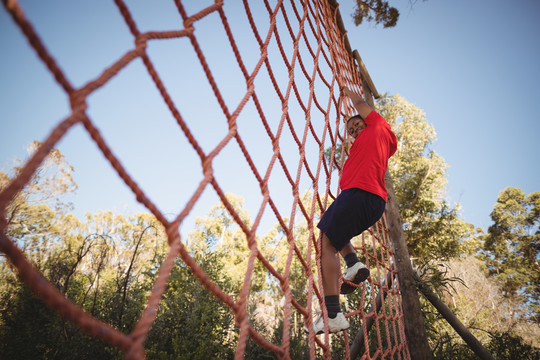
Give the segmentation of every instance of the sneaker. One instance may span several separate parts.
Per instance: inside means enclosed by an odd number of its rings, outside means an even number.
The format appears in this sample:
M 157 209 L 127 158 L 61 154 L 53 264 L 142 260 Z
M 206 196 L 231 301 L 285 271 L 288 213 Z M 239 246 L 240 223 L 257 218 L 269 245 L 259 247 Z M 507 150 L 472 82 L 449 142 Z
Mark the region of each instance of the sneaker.
M 348 268 L 346 273 L 344 276 L 344 280 L 341 286 L 340 294 L 349 294 L 355 291 L 357 287 L 352 285 L 348 284 L 345 280 L 353 283 L 357 285 L 366 280 L 370 274 L 369 270 L 362 262 L 358 262 L 352 266 Z
M 349 323 L 345 317 L 342 312 L 338 312 L 335 318 L 328 318 L 329 333 L 336 333 L 345 330 L 349 329 L 350 326 Z M 324 325 L 322 313 L 313 324 L 314 332 L 318 335 L 324 333 Z M 308 328 L 304 326 L 304 331 L 309 334 Z

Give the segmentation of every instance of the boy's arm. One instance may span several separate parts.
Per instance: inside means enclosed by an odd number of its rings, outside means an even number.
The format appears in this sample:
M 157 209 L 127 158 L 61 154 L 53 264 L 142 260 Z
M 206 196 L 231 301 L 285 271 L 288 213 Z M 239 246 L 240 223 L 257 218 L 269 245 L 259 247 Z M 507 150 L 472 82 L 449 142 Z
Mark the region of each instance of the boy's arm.
M 359 95 L 354 92 L 350 90 L 345 86 L 344 85 L 341 89 L 342 93 L 350 98 L 359 115 L 363 118 L 366 118 L 373 109 L 366 103 L 364 99 L 362 99 Z

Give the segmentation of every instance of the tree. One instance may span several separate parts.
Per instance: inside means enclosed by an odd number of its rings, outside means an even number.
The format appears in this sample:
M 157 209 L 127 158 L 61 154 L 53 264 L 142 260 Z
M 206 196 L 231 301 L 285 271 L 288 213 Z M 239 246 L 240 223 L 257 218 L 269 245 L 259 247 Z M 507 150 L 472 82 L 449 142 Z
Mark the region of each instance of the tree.
M 141 314 L 167 247 L 166 236 L 156 219 L 149 214 L 137 214 L 128 218 L 107 212 L 87 216 L 84 223 L 71 215 L 58 218 L 58 239 L 52 247 L 43 242 L 38 243 L 35 251 L 42 254 L 41 273 L 69 299 L 83 308 L 86 312 L 127 333 L 133 329 Z M 71 323 L 57 316 L 21 283 L 15 279 L 13 270 L 4 261 L 1 276 L 4 281 L 0 286 L 0 303 L 6 304 L 0 308 L 0 353 L 11 354 L 10 359 L 35 358 L 46 353 L 48 358 L 56 359 L 69 358 L 114 358 L 119 356 L 119 351 L 96 338 L 85 335 Z M 30 342 L 26 339 L 40 339 Z
M 527 195 L 519 188 L 509 187 L 500 192 L 491 215 L 494 224 L 490 226 L 487 233 L 483 238 L 483 245 L 481 259 L 485 261 L 490 275 L 497 279 L 505 296 L 509 298 L 519 297 L 530 306 L 533 318 L 540 322 L 540 192 L 534 192 Z
M 525 311 L 524 305 L 504 297 L 502 292 L 495 279 L 489 277 L 485 263 L 474 256 L 453 259 L 440 265 L 435 269 L 429 269 L 424 273 L 423 280 L 428 276 L 430 286 L 474 335 L 488 350 L 497 359 L 538 359 L 540 340 L 540 328 L 536 324 L 516 314 Z M 422 298 L 424 317 L 435 359 L 474 359 L 478 358 L 434 308 L 431 303 Z M 432 281 L 434 273 L 442 270 L 445 274 L 442 278 L 458 280 L 449 282 Z
M 43 272 L 48 272 L 47 264 L 61 237 L 61 228 L 62 222 L 59 218 L 64 218 L 66 212 L 72 205 L 62 200 L 66 194 L 72 193 L 78 188 L 71 175 L 73 170 L 59 150 L 53 149 L 25 187 L 15 196 L 6 208 L 7 235 L 14 240 L 37 269 Z M 44 305 L 35 305 L 40 302 L 36 298 L 28 299 L 32 295 L 26 288 L 22 288 L 21 284 L 12 265 L 0 253 L 0 318 L 1 334 L 9 334 L 3 326 L 10 321 L 6 316 L 12 316 L 17 319 L 16 313 L 26 318 L 27 314 L 31 324 L 35 324 L 35 320 L 40 317 L 35 314 L 45 309 Z M 0 190 L 4 189 L 21 169 L 22 160 L 16 159 L 11 169 L 6 172 L 0 172 Z M 28 146 L 29 156 L 38 148 L 39 142 L 35 141 Z M 30 306 L 32 310 L 24 311 L 26 305 Z M 25 298 L 21 302 L 17 301 L 21 296 Z
M 77 188 L 71 174 L 73 169 L 58 150 L 53 149 L 46 160 L 36 172 L 30 182 L 8 205 L 6 217 L 8 224 L 7 235 L 19 245 L 31 263 L 64 295 L 92 315 L 126 332 L 131 331 L 142 311 L 167 247 L 166 235 L 158 221 L 151 214 L 137 214 L 128 218 L 108 212 L 90 214 L 82 221 L 66 211 L 72 207 L 65 200 L 65 196 Z M 14 268 L 5 258 L 0 258 L 0 352 L 11 359 L 26 358 L 113 358 L 119 356 L 119 351 L 96 338 L 87 336 L 73 325 L 55 314 L 17 278 Z M 4 188 L 20 169 L 16 164 L 11 172 L 0 173 L 0 188 Z
M 76 191 L 77 185 L 72 177 L 73 168 L 67 162 L 59 150 L 53 149 L 49 154 L 42 165 L 38 168 L 27 185 L 12 200 L 6 209 L 6 218 L 8 227 L 7 235 L 16 241 L 18 245 L 40 271 L 47 253 L 39 250 L 41 243 L 45 243 L 44 250 L 53 245 L 58 238 L 58 227 L 54 217 L 64 215 L 73 206 L 69 203 L 62 200 L 65 196 Z M 0 172 L 0 190 L 6 187 L 21 169 L 22 160 L 16 159 L 11 171 L 6 172 Z M 28 146 L 28 151 L 30 155 L 38 148 L 39 142 L 35 141 Z
M 384 28 L 388 28 L 396 26 L 400 13 L 396 8 L 389 5 L 389 1 L 377 0 L 355 0 L 355 11 L 352 15 L 356 26 L 358 26 L 365 21 L 369 22 L 373 22 L 377 25 L 382 23 Z M 418 0 L 409 0 L 409 2 L 411 9 Z
M 65 195 L 73 192 L 78 188 L 71 175 L 73 169 L 57 149 L 53 149 L 25 187 L 12 200 L 6 209 L 7 235 L 18 244 L 32 264 L 46 276 L 62 292 L 70 296 L 80 283 L 77 272 L 81 262 L 88 255 L 93 240 L 89 237 L 80 238 L 70 231 L 76 223 L 75 219 L 66 213 L 72 205 L 64 201 Z M 101 358 L 108 351 L 101 341 L 83 335 L 73 326 L 60 318 L 47 308 L 43 302 L 18 280 L 14 268 L 4 257 L 0 261 L 0 339 L 0 353 L 10 359 L 27 358 L 65 358 L 76 355 L 69 352 L 69 348 L 62 345 L 73 344 L 82 338 L 86 341 L 86 356 Z M 19 159 L 8 173 L 0 173 L 0 188 L 4 188 L 20 170 Z M 40 143 L 34 142 L 29 147 L 29 152 L 33 152 Z
M 191 232 L 188 236 L 188 241 L 190 249 L 195 253 L 205 254 L 210 253 L 215 253 L 221 255 L 216 258 L 223 266 L 223 270 L 224 274 L 219 275 L 231 280 L 233 293 L 239 294 L 242 286 L 247 268 L 250 251 L 247 242 L 246 235 L 239 225 L 235 221 L 222 202 L 220 202 L 211 208 L 206 218 L 200 217 L 196 219 L 195 231 Z M 251 223 L 249 212 L 242 208 L 244 200 L 241 196 L 228 193 L 226 195 L 228 200 L 239 215 L 240 219 L 250 229 Z M 267 287 L 265 280 L 265 272 L 261 264 L 257 260 L 252 281 L 252 291 L 259 291 Z M 265 239 L 255 239 L 260 242 Z
M 232 296 L 237 296 L 247 269 L 247 260 L 250 255 L 245 235 L 221 202 L 211 208 L 206 218 L 196 218 L 196 230 L 190 233 L 187 241 L 189 252 L 203 268 L 212 280 Z M 260 261 L 256 259 L 254 273 L 252 279 L 247 310 L 251 326 L 262 335 L 276 343 L 281 343 L 284 323 L 283 310 L 283 302 L 284 294 L 282 284 L 264 268 Z M 275 270 L 284 276 L 292 245 L 280 224 L 276 224 L 269 232 L 256 238 L 258 249 Z M 310 354 L 303 329 L 304 322 L 303 315 L 293 308 L 290 319 L 290 355 L 294 358 L 304 358 Z M 304 267 L 297 257 L 293 254 L 287 278 L 293 298 L 303 306 L 307 306 L 307 280 Z M 300 211 L 292 228 L 296 250 L 306 258 L 307 247 L 310 240 L 307 224 Z M 228 200 L 249 229 L 251 225 L 249 214 L 243 207 L 243 198 L 233 194 L 226 194 Z M 250 339 L 247 344 L 246 359 L 256 359 L 274 356 Z M 215 311 L 224 306 L 206 292 L 208 296 L 203 302 L 213 301 L 214 305 L 209 307 L 210 316 L 216 315 Z M 305 208 L 310 208 L 313 196 L 312 192 L 306 192 L 300 199 Z M 237 335 L 237 330 L 231 328 L 226 338 L 232 341 Z M 312 261 L 312 271 L 316 273 L 316 263 Z M 283 223 L 288 224 L 290 220 L 286 218 Z M 215 322 L 226 323 L 223 319 Z
M 237 335 L 234 331 L 234 321 L 232 313 L 228 307 L 205 288 L 181 260 L 177 259 L 161 302 L 158 315 L 150 331 L 145 345 L 149 359 L 189 359 L 232 358 L 234 351 Z M 195 259 L 210 277 L 216 279 L 216 283 L 224 289 L 228 290 L 229 279 L 226 278 L 225 272 L 218 255 L 207 250 L 193 255 Z
M 353 15 L 354 21 L 357 26 L 363 23 L 363 21 L 374 22 L 378 24 L 382 23 L 385 28 L 393 27 L 396 25 L 399 18 L 399 11 L 395 8 L 389 6 L 388 1 L 376 0 L 356 0 L 356 4 L 355 11 Z
M 428 123 L 424 112 L 398 95 L 390 96 L 384 94 L 377 102 L 380 114 L 390 123 L 398 140 L 398 149 L 389 162 L 389 171 L 392 177 L 409 250 L 411 256 L 424 260 L 437 259 L 446 259 L 457 256 L 474 248 L 473 225 L 464 222 L 458 217 L 459 205 L 452 205 L 445 199 L 447 182 L 446 173 L 448 166 L 442 157 L 431 148 L 431 144 L 436 140 L 436 133 L 432 125 Z

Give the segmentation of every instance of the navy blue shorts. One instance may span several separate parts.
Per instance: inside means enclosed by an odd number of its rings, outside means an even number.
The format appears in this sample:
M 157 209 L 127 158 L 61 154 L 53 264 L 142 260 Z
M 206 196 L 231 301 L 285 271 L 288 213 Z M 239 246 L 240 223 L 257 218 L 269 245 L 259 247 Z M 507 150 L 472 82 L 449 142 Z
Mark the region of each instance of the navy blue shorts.
M 354 237 L 360 234 L 378 221 L 381 217 L 384 211 L 386 204 L 382 197 L 355 187 L 341 192 L 335 200 L 325 212 L 317 226 L 327 236 L 334 247 L 339 251 Z

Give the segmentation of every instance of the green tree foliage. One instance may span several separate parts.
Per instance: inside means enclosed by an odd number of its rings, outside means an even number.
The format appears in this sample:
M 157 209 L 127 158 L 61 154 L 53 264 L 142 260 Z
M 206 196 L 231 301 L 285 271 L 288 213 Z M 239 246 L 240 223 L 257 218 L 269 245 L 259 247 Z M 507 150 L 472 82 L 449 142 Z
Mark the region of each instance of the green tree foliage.
M 447 283 L 437 288 L 435 283 L 430 284 L 438 294 L 462 322 L 496 359 L 537 359 L 540 354 L 539 341 L 540 330 L 537 324 L 519 316 L 523 308 L 521 304 L 505 299 L 495 280 L 488 277 L 484 262 L 473 256 L 464 258 L 454 259 L 446 263 L 443 271 L 447 273 L 447 278 L 460 279 L 452 283 Z M 426 299 L 421 296 L 425 324 L 431 346 L 435 359 L 474 359 L 478 358 L 455 331 Z
M 436 140 L 436 133 L 432 125 L 428 123 L 424 112 L 417 107 L 398 95 L 391 96 L 383 95 L 378 101 L 378 108 L 380 113 L 391 125 L 398 139 L 398 149 L 389 162 L 389 171 L 392 177 L 406 236 L 409 251 L 412 257 L 417 257 L 424 261 L 434 259 L 447 259 L 473 250 L 475 243 L 472 236 L 474 231 L 473 225 L 463 222 L 458 215 L 459 205 L 452 205 L 445 199 L 447 182 L 446 173 L 448 166 L 442 157 L 431 148 L 431 144 Z
M 385 28 L 393 27 L 396 25 L 399 18 L 399 12 L 396 8 L 389 6 L 388 1 L 376 0 L 356 0 L 355 11 L 353 15 L 354 21 L 357 26 L 361 24 L 365 21 L 374 22 L 378 25 L 382 23 Z
M 235 350 L 235 340 L 237 336 L 232 313 L 225 304 L 216 298 L 194 277 L 189 268 L 178 259 L 169 280 L 166 291 L 160 303 L 159 313 L 148 335 L 146 345 L 148 359 L 189 359 L 232 358 Z M 225 271 L 217 254 L 208 252 L 195 254 L 194 258 L 211 278 L 218 279 L 217 284 L 225 290 L 229 289 L 228 279 L 223 275 Z
M 89 313 L 126 333 L 131 331 L 140 317 L 158 270 L 168 249 L 164 231 L 154 217 L 146 213 L 127 217 L 109 212 L 89 214 L 81 220 L 68 213 L 69 206 L 62 198 L 77 188 L 71 177 L 71 169 L 59 152 L 53 152 L 51 158 L 9 208 L 9 234 L 24 250 L 30 260 L 59 290 Z M 472 229 L 457 220 L 456 208 L 445 220 L 445 228 L 437 218 L 445 214 L 443 196 L 445 163 L 437 155 L 427 149 L 435 134 L 423 117 L 399 98 L 385 99 L 384 114 L 394 127 L 401 146 L 391 167 L 402 200 L 406 226 L 425 227 L 425 233 L 408 232 L 408 236 L 421 235 L 427 238 L 414 242 L 417 256 L 445 257 L 470 251 L 465 240 Z M 233 312 L 205 288 L 181 259 L 177 259 L 155 321 L 145 344 L 148 357 L 154 359 L 174 359 L 233 358 L 238 335 Z M 0 262 L 0 354 L 11 359 L 43 358 L 54 359 L 81 358 L 121 359 L 120 351 L 95 338 L 87 336 L 69 322 L 63 320 L 51 311 L 18 280 L 9 262 L 2 258 Z M 219 287 L 233 298 L 237 297 L 244 281 L 250 253 L 244 232 L 224 206 L 220 203 L 211 208 L 206 218 L 196 219 L 196 228 L 187 236 L 186 245 L 189 253 Z M 307 280 L 305 267 L 291 251 L 298 251 L 307 262 L 308 245 L 314 246 L 317 234 L 310 234 L 303 216 L 298 213 L 294 224 L 284 223 L 293 230 L 294 239 L 286 238 L 287 231 L 278 225 L 256 238 L 258 249 L 279 273 L 289 275 L 285 278 L 295 300 L 302 306 L 307 306 Z M 250 324 L 274 344 L 282 341 L 284 323 L 284 286 L 256 260 L 247 310 Z M 291 358 L 309 358 L 307 337 L 303 334 L 304 317 L 293 309 L 289 320 Z M 426 321 L 431 322 L 434 336 L 447 333 L 448 340 L 436 342 L 442 354 L 453 354 L 467 358 L 468 352 L 446 327 L 441 327 L 436 316 L 427 312 Z M 513 348 L 535 354 L 534 349 L 507 331 L 495 330 L 489 341 L 489 349 L 513 356 L 505 346 L 511 343 Z M 227 193 L 227 198 L 248 228 L 252 224 L 241 197 Z M 276 357 L 249 339 L 245 359 L 272 358 Z M 349 310 L 362 304 L 368 311 L 373 297 L 369 292 L 364 300 L 359 293 L 347 297 Z M 342 338 L 332 338 L 332 356 L 344 356 L 345 345 Z M 538 196 L 529 195 L 528 218 L 538 216 Z M 4 187 L 15 173 L 0 173 L 0 186 Z M 307 192 L 301 199 L 306 209 L 310 208 L 313 194 Z M 437 238 L 437 226 L 448 229 L 450 234 Z M 351 335 L 363 325 L 353 317 Z M 311 271 L 317 275 L 316 264 L 311 261 Z M 473 319 L 487 319 L 493 319 L 484 315 Z M 368 337 L 375 343 L 375 333 Z M 427 245 L 428 238 L 437 244 Z M 529 226 L 525 220 L 521 228 Z
M 165 238 L 155 219 L 147 214 L 139 214 L 127 219 L 107 212 L 89 216 L 83 224 L 71 215 L 62 217 L 55 225 L 60 229 L 52 247 L 48 241 L 37 244 L 35 251 L 41 254 L 41 270 L 48 280 L 70 299 L 90 314 L 125 332 L 131 331 L 140 317 L 165 249 Z M 0 309 L 0 352 L 13 354 L 10 359 L 28 358 L 19 353 L 18 348 L 23 340 L 27 343 L 25 351 L 48 352 L 50 358 L 60 359 L 77 357 L 108 358 L 119 356 L 117 350 L 94 338 L 86 336 L 74 326 L 53 313 L 21 283 L 17 281 L 13 269 L 3 260 L 2 269 L 1 303 L 6 305 Z M 36 343 L 27 339 L 39 339 Z
M 522 338 L 511 332 L 505 332 L 503 333 L 489 333 L 489 341 L 484 345 L 488 351 L 495 359 L 508 360 L 520 359 L 521 360 L 536 360 L 540 358 L 540 350 L 523 342 Z M 438 346 L 434 350 L 434 359 L 439 360 L 452 360 L 456 359 L 465 360 L 477 360 L 479 357 L 462 341 L 454 336 L 450 333 L 445 332 L 439 334 L 439 339 Z
M 499 332 L 490 334 L 490 341 L 487 346 L 487 350 L 496 355 L 496 359 L 507 359 L 536 360 L 540 358 L 540 349 L 532 346 L 523 342 L 522 338 L 511 331 L 500 333 Z
M 9 235 L 23 246 L 31 261 L 59 290 L 89 313 L 127 333 L 131 331 L 140 317 L 157 272 L 167 249 L 165 235 L 156 220 L 148 214 L 138 214 L 128 218 L 108 212 L 87 214 L 83 221 L 43 203 L 30 204 L 28 199 L 38 196 L 30 186 L 12 205 Z M 189 268 L 178 258 L 172 273 L 155 322 L 146 342 L 148 357 L 159 359 L 173 359 L 232 358 L 238 335 L 232 312 L 196 279 Z M 40 358 L 43 354 L 50 359 L 81 358 L 120 358 L 119 351 L 95 338 L 87 336 L 74 326 L 53 313 L 18 280 L 9 262 L 3 259 L 0 263 L 0 352 L 12 359 Z M 244 280 L 249 254 L 245 235 L 221 203 L 211 209 L 207 218 L 197 220 L 197 230 L 191 233 L 187 242 L 189 252 L 221 289 L 233 297 L 237 296 Z M 272 313 L 281 313 L 278 300 L 269 299 L 268 292 L 272 286 L 279 290 L 278 284 L 266 281 L 266 272 L 257 260 L 250 300 L 250 317 L 269 338 L 278 334 L 276 329 L 267 324 L 277 325 L 279 321 Z M 269 258 L 275 260 L 275 267 L 283 272 L 286 247 L 282 247 L 282 232 L 275 229 L 258 241 Z M 242 198 L 229 194 L 229 199 L 245 223 L 250 226 L 249 214 L 242 208 Z M 290 273 L 296 280 L 305 282 L 303 271 L 294 263 Z M 303 321 L 295 314 L 294 327 L 296 336 L 300 340 Z M 3 186 L 10 180 L 10 176 L 2 172 Z M 266 298 L 268 312 L 261 308 L 261 300 Z M 36 179 L 35 186 L 43 188 L 43 180 Z M 298 286 L 295 294 L 303 294 L 304 287 Z M 252 348 L 264 353 L 258 346 L 250 342 Z M 37 173 L 51 173 L 48 168 Z M 64 162 L 63 157 L 58 157 L 59 163 Z M 301 344 L 298 351 L 305 351 Z
M 196 218 L 196 230 L 189 234 L 188 242 L 190 251 L 200 259 L 211 257 L 221 270 L 217 272 L 206 272 L 226 292 L 234 297 L 239 294 L 247 269 L 250 252 L 245 234 L 226 209 L 223 204 L 219 203 L 210 209 L 207 218 Z M 283 315 L 284 288 L 280 281 L 272 276 L 259 260 L 256 260 L 254 273 L 251 280 L 249 303 L 247 307 L 251 325 L 263 335 L 274 342 L 281 342 L 284 322 Z M 291 248 L 289 240 L 294 240 L 297 251 L 305 256 L 309 239 L 309 232 L 304 219 L 293 225 L 294 239 L 288 239 L 283 228 L 278 223 L 265 234 L 257 237 L 257 247 L 273 268 L 281 274 L 285 274 Z M 286 279 L 291 289 L 291 296 L 305 307 L 307 302 L 307 281 L 304 268 L 297 257 L 293 255 Z M 309 354 L 303 330 L 303 316 L 293 309 L 290 321 L 291 345 L 290 354 L 296 358 L 306 358 Z M 243 198 L 233 194 L 226 194 L 228 200 L 247 226 L 251 226 L 250 216 L 243 206 Z M 267 357 L 273 358 L 271 353 L 249 340 L 245 358 L 254 359 Z M 306 207 L 310 206 L 313 194 L 308 192 L 300 198 Z M 312 262 L 312 271 L 316 270 L 316 264 Z M 233 338 L 231 332 L 226 338 Z M 225 278 L 229 283 L 223 283 Z M 290 220 L 285 219 L 285 224 Z
M 450 291 L 439 293 L 444 302 L 451 307 L 460 320 L 471 330 L 481 343 L 487 346 L 493 339 L 493 335 L 507 336 L 519 336 L 523 345 L 527 344 L 537 348 L 540 346 L 540 329 L 537 323 L 527 318 L 527 305 L 517 299 L 510 299 L 505 297 L 496 279 L 489 275 L 485 262 L 474 256 L 470 256 L 446 262 L 450 277 L 460 278 L 461 282 L 454 282 Z M 444 330 L 457 339 L 457 334 L 451 329 Z M 439 341 L 437 336 L 434 340 Z
M 131 331 L 139 318 L 167 247 L 164 232 L 154 217 L 148 214 L 137 214 L 128 218 L 108 212 L 87 215 L 83 222 L 68 212 L 70 205 L 64 201 L 64 197 L 77 188 L 70 174 L 73 170 L 59 151 L 54 149 L 27 186 L 13 200 L 7 209 L 8 235 L 22 248 L 30 262 L 61 292 L 87 312 L 125 332 Z M 118 350 L 82 333 L 74 326 L 53 313 L 19 281 L 11 264 L 2 256 L 0 263 L 0 354 L 10 354 L 9 359 L 48 358 L 55 359 L 78 358 L 119 358 Z M 15 166 L 12 172 L 0 173 L 0 187 L 4 188 L 20 168 Z
M 244 232 L 221 202 L 212 207 L 209 212 L 207 218 L 197 218 L 195 231 L 189 234 L 188 242 L 193 250 L 197 251 L 201 254 L 206 253 L 214 253 L 222 255 L 216 257 L 223 269 L 225 277 L 233 281 L 232 287 L 235 293 L 239 293 L 243 284 L 250 254 L 250 250 L 247 245 L 246 236 Z M 251 227 L 251 221 L 248 212 L 242 208 L 244 199 L 239 196 L 232 194 L 226 194 L 228 200 L 239 215 L 241 220 L 249 227 Z M 265 270 L 257 263 L 252 281 L 252 285 L 255 291 L 259 291 L 266 287 L 265 278 Z M 260 242 L 262 239 L 256 239 Z
M 22 247 L 30 260 L 59 291 L 92 315 L 126 333 L 131 331 L 140 317 L 158 270 L 168 249 L 164 231 L 154 217 L 148 214 L 137 214 L 129 218 L 109 212 L 89 213 L 82 221 L 67 212 L 62 196 L 77 187 L 71 177 L 71 168 L 59 152 L 53 150 L 52 157 L 40 168 L 32 182 L 10 205 L 8 235 Z M 159 312 L 146 341 L 148 357 L 159 359 L 175 359 L 232 358 L 238 335 L 232 311 L 204 287 L 181 260 L 177 260 L 160 305 Z M 55 359 L 80 358 L 119 359 L 121 355 L 118 350 L 93 337 L 87 336 L 69 322 L 62 319 L 49 309 L 17 279 L 16 273 L 9 262 L 2 258 L 0 264 L 0 353 L 11 359 L 46 358 Z M 188 236 L 187 246 L 189 252 L 221 289 L 233 297 L 237 296 L 244 280 L 249 254 L 245 235 L 221 203 L 211 209 L 207 218 L 197 220 L 197 229 Z M 279 318 L 272 313 L 283 314 L 278 301 L 282 295 L 269 296 L 269 291 L 279 293 L 279 285 L 268 281 L 266 271 L 257 260 L 250 294 L 250 320 L 269 338 L 276 335 Z M 288 250 L 281 231 L 276 228 L 257 241 L 279 271 L 284 269 L 282 262 Z M 239 196 L 228 195 L 231 203 L 247 226 L 251 226 L 249 215 L 242 207 L 243 200 Z M 305 282 L 304 272 L 297 264 L 293 264 L 290 273 L 296 281 Z M 299 340 L 303 321 L 296 313 L 292 325 Z M 1 187 L 6 186 L 17 169 L 12 174 L 0 173 Z M 296 295 L 303 294 L 304 287 L 300 284 L 296 289 Z M 59 184 L 69 183 L 73 186 L 57 188 Z M 251 342 L 252 348 L 263 351 Z M 66 169 L 63 174 L 57 168 Z
M 384 28 L 388 28 L 395 27 L 399 19 L 400 14 L 398 9 L 389 5 L 389 1 L 377 0 L 355 0 L 355 6 L 354 13 L 352 14 L 356 27 L 365 22 L 372 22 L 376 24 L 382 24 Z M 409 0 L 409 4 L 411 8 L 414 6 L 417 0 Z
M 40 250 L 40 245 L 53 245 L 59 235 L 59 228 L 55 219 L 64 216 L 71 207 L 70 203 L 61 200 L 67 194 L 74 193 L 78 187 L 71 176 L 73 169 L 65 160 L 64 156 L 54 148 L 44 162 L 43 166 L 39 167 L 27 186 L 14 198 L 6 210 L 6 219 L 9 227 L 7 235 L 16 240 L 19 247 L 23 249 L 28 257 L 39 270 L 43 266 L 44 254 Z M 0 189 L 4 188 L 20 171 L 22 161 L 18 159 L 10 172 L 0 172 Z M 28 148 L 30 155 L 39 146 L 39 142 L 33 142 Z
M 490 275 L 496 278 L 499 282 L 504 295 L 508 297 L 521 297 L 531 308 L 538 322 L 540 318 L 540 231 L 539 227 L 540 221 L 540 192 L 534 192 L 527 195 L 520 189 L 509 187 L 500 192 L 497 201 L 491 214 L 491 218 L 494 222 L 484 237 L 483 250 L 481 258 L 486 263 Z

